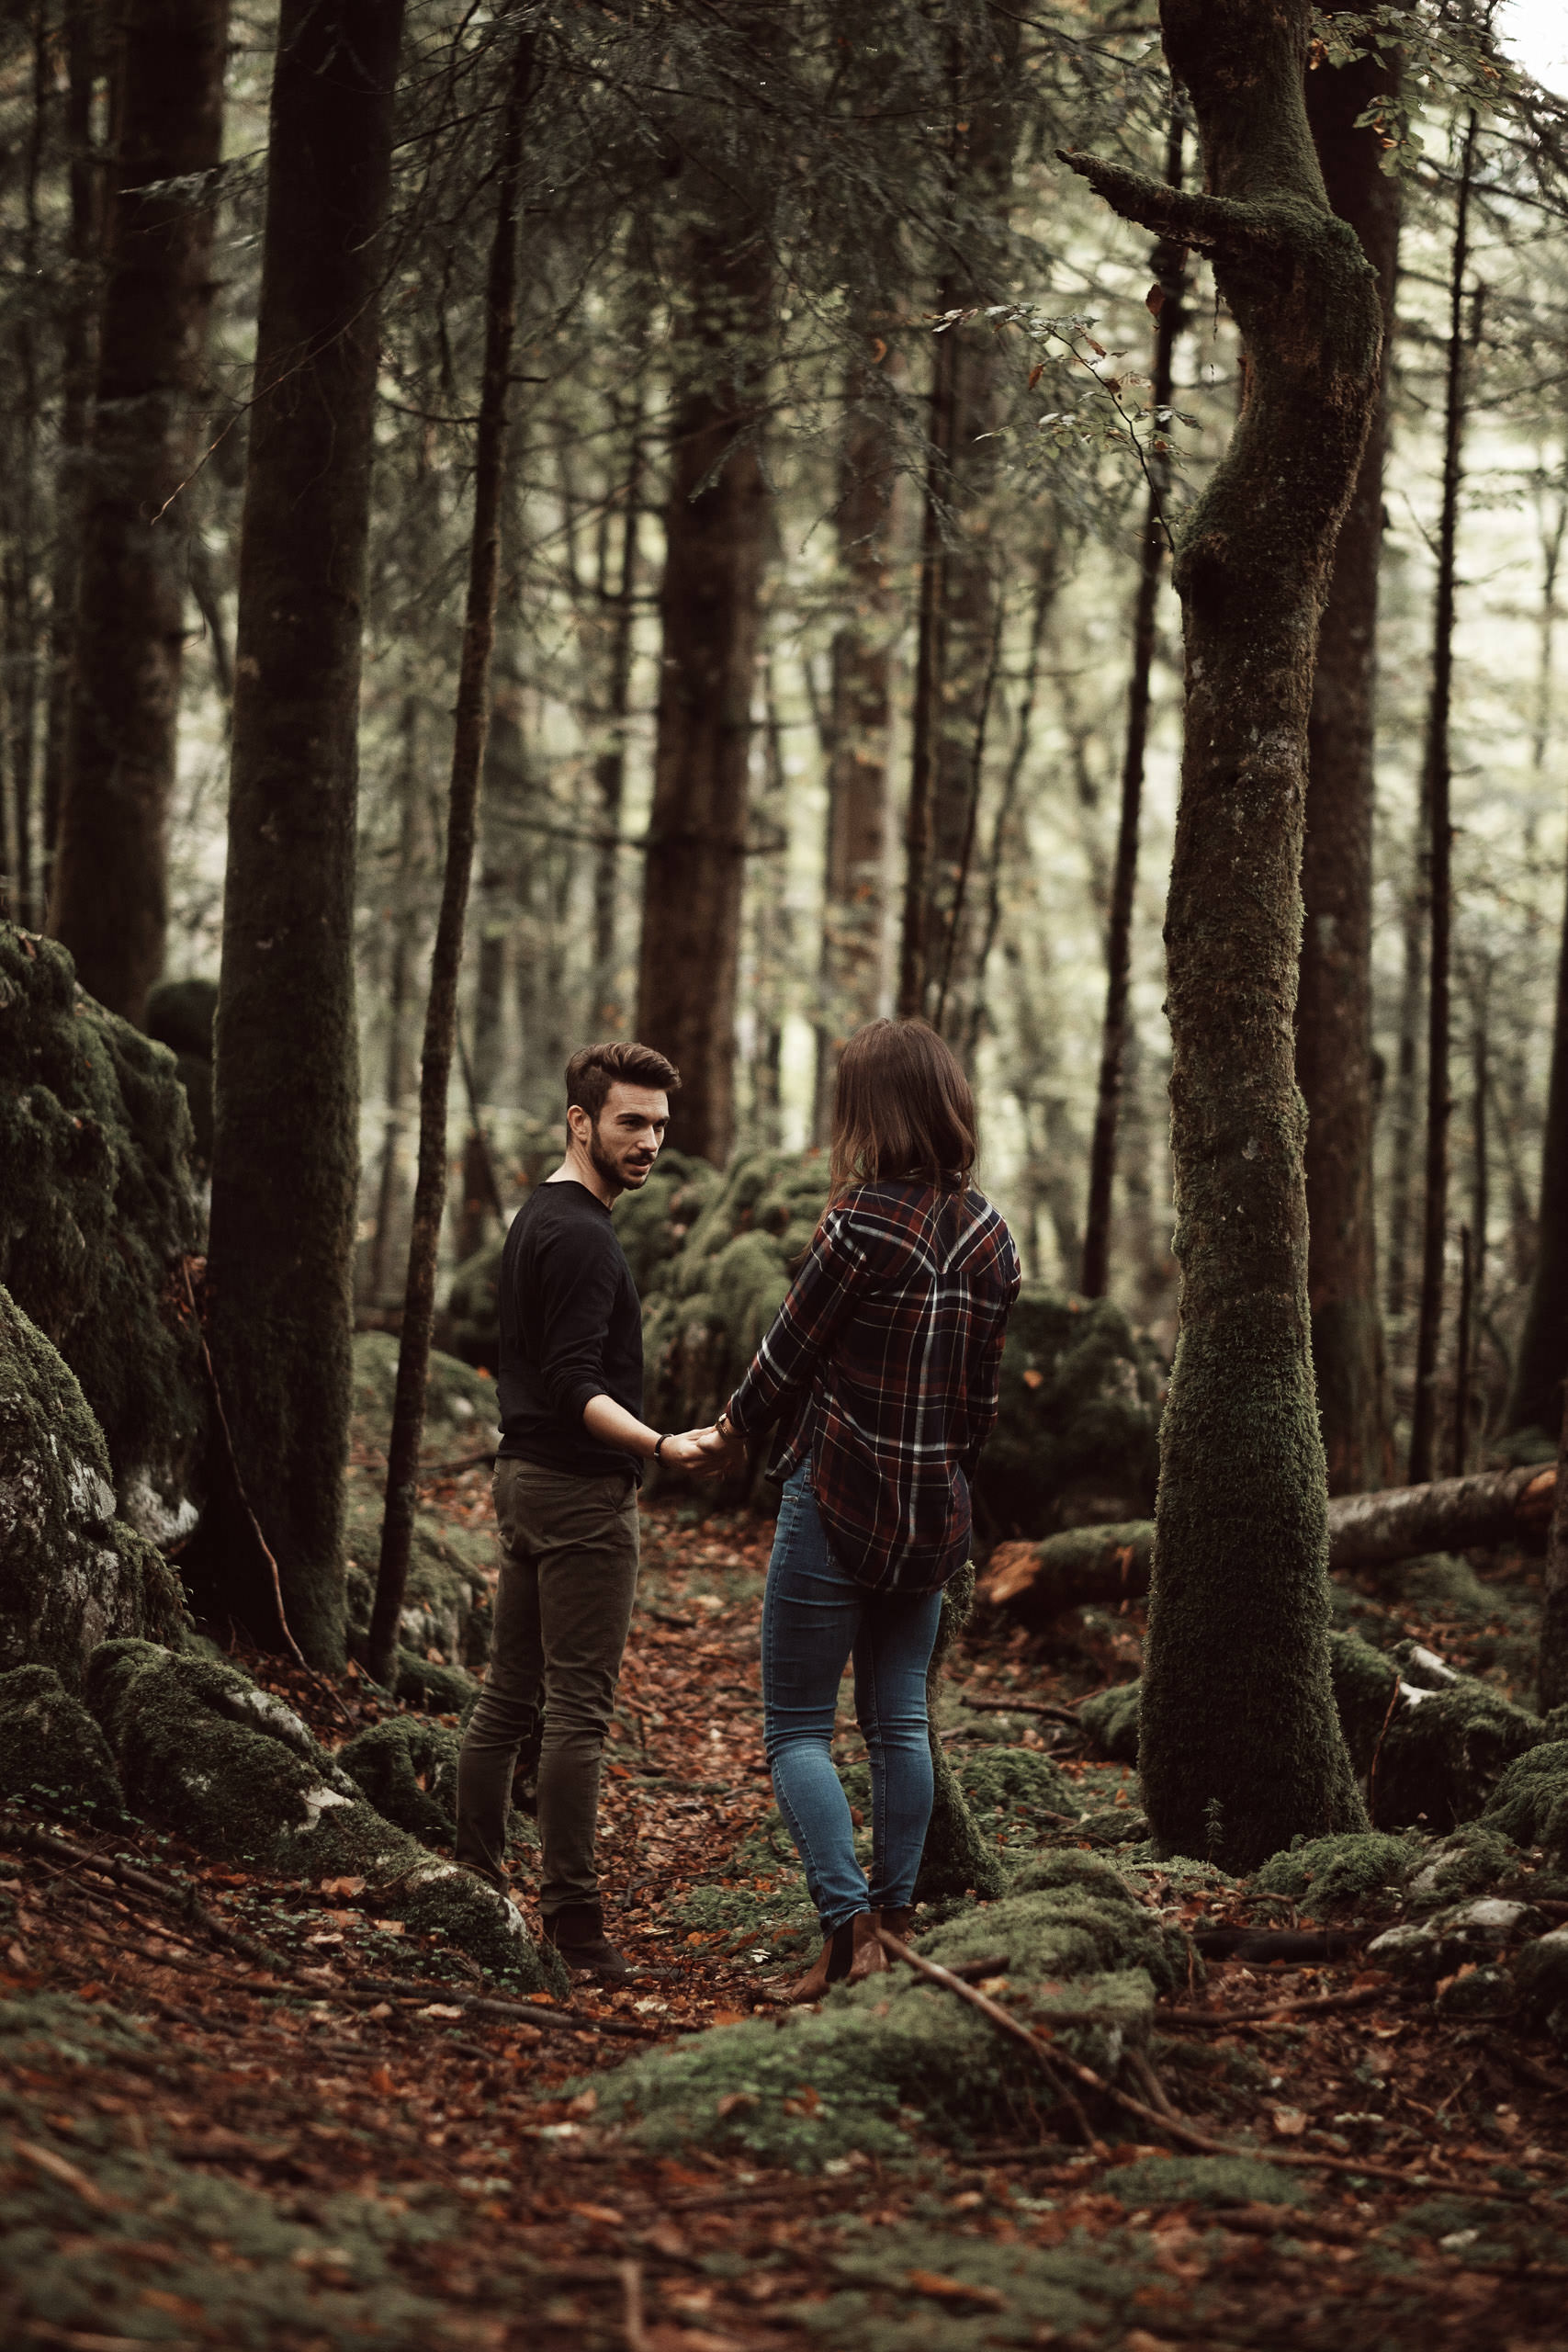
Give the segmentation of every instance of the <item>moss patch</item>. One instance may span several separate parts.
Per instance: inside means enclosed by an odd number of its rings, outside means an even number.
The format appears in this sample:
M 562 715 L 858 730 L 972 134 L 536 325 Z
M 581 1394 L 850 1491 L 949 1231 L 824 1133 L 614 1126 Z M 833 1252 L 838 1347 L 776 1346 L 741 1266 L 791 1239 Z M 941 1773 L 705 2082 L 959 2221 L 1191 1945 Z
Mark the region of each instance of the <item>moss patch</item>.
M 810 2337 L 836 2348 L 853 2346 L 856 2352 L 985 2352 L 993 2346 L 1111 2345 L 1148 2314 L 1160 2278 L 1149 2239 L 1122 2228 L 1095 2239 L 1076 2232 L 1063 2245 L 1049 2247 L 960 2233 L 932 2218 L 847 2230 L 826 2258 L 827 2270 L 844 2284 L 823 2301 L 783 2305 L 779 2314 Z M 921 2284 L 934 2274 L 960 2290 L 926 2291 Z
M 80 1689 L 90 1653 L 107 1636 L 148 1634 L 176 1639 L 185 1611 L 178 1579 L 151 1542 L 117 1517 L 117 1502 L 105 1441 L 73 1371 L 6 1290 L 0 1288 L 0 1669 L 32 1662 L 53 1667 L 69 1690 Z
M 0 1794 L 73 1809 L 83 1805 L 114 1818 L 124 1811 L 119 1781 L 101 1730 L 84 1706 L 66 1690 L 58 1674 L 51 1668 L 30 1664 L 0 1676 Z
M 1154 1507 L 1163 1370 L 1155 1349 L 1136 1338 L 1123 1311 L 1107 1300 L 1085 1301 L 1051 1295 L 1041 1283 L 1026 1283 L 1010 1321 L 1001 1374 L 999 1416 L 976 1483 L 976 1510 L 987 1535 L 1042 1537 L 1062 1527 L 1148 1518 Z
M 1078 1719 L 1098 1752 L 1116 1761 L 1136 1764 L 1138 1755 L 1141 1685 L 1136 1679 L 1099 1693 L 1083 1702 L 1077 1710 Z
M 900 1968 L 855 1988 L 836 1988 L 818 2009 L 719 2030 L 682 2047 L 651 2052 L 596 2081 L 603 2114 L 625 2118 L 641 2144 L 663 2150 L 694 2141 L 808 2170 L 857 2148 L 889 2160 L 902 2156 L 909 2126 L 961 2144 L 973 2133 L 1018 2124 L 1050 2109 L 1053 2095 L 1044 2073 L 1008 2064 L 994 2027 L 945 1994 Z M 944 1964 L 1005 1953 L 1009 1984 L 1003 1996 L 1022 2018 L 1051 2023 L 1061 2040 L 1097 2067 L 1114 2069 L 1129 2042 L 1147 2040 L 1156 1989 L 1185 1975 L 1185 1940 L 1161 1928 L 1107 1866 L 1077 1852 L 1066 1858 L 1055 1883 L 982 1908 L 971 1907 L 919 1939 L 918 1949 Z
M 1486 1826 L 1526 1848 L 1541 1847 L 1558 1865 L 1568 1865 L 1568 1739 L 1550 1740 L 1517 1758 L 1504 1770 L 1486 1804 L 1483 1818 Z
M 1144 2159 L 1108 2171 L 1102 2186 L 1130 2210 L 1190 2202 L 1217 2208 L 1259 2201 L 1297 2207 L 1309 2202 L 1314 2191 L 1300 2173 L 1258 2159 L 1236 2156 L 1217 2157 L 1176 2155 Z
M 397 1715 L 360 1732 L 338 1751 L 337 1764 L 381 1815 L 426 1842 L 446 1840 L 453 1834 L 456 1819 L 458 1734 L 419 1716 Z
M 122 1514 L 158 1541 L 194 1521 L 188 1510 L 207 1439 L 208 1395 L 196 1331 L 170 1283 L 172 1268 L 202 1247 L 202 1222 L 190 1172 L 191 1124 L 172 1054 L 81 992 L 65 949 L 0 923 L 0 1282 L 69 1364 L 104 1434 Z
M 107 1644 L 90 1662 L 87 1700 L 107 1735 L 130 1804 L 207 1851 L 305 1881 L 359 1874 L 375 1885 L 380 1908 L 425 1932 L 439 1931 L 476 1961 L 530 1990 L 567 1988 L 558 1961 L 534 1946 L 514 1904 L 430 1851 L 364 1799 L 359 1782 L 320 1748 L 297 1715 L 231 1666 L 201 1657 L 177 1657 L 141 1642 Z M 389 1740 L 374 1749 L 364 1771 L 402 1803 L 409 1797 Z M 415 1793 L 421 1795 L 412 1744 L 416 1730 L 431 1740 L 451 1739 L 434 1725 L 411 1724 L 407 1755 Z
M 1313 1916 L 1345 1908 L 1359 1910 L 1397 1896 L 1419 1860 L 1419 1849 L 1403 1838 L 1379 1833 L 1351 1832 L 1304 1841 L 1269 1859 L 1251 1881 L 1255 1892 L 1276 1894 L 1303 1903 Z

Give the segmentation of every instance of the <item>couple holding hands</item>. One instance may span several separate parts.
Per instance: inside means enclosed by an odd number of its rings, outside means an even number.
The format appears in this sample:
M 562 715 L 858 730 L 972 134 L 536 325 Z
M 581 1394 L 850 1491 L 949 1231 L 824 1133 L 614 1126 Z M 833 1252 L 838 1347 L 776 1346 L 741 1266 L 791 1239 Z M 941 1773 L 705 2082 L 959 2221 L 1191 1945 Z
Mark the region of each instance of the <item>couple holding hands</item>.
M 505 1890 L 504 1843 L 513 1778 L 536 1766 L 543 1932 L 569 1964 L 616 1981 L 635 1973 L 605 1936 L 593 1847 L 601 1760 L 635 1596 L 638 1555 L 637 1493 L 645 1459 L 707 1476 L 739 1465 L 750 1442 L 776 1428 L 771 1471 L 784 1487 L 763 1600 L 761 1651 L 766 1752 L 779 1809 L 798 1848 L 825 1940 L 794 1999 L 886 1968 L 876 1924 L 904 1932 L 933 1796 L 924 1687 L 945 1584 L 970 1554 L 969 1481 L 996 1418 L 1004 1327 L 1021 1284 L 1018 1254 L 1004 1221 L 969 1182 L 977 1147 L 973 1096 L 957 1060 L 925 1023 L 873 1021 L 848 1039 L 839 1062 L 833 1107 L 829 1202 L 800 1271 L 741 1383 L 711 1429 L 663 1436 L 642 1421 L 641 1306 L 609 1212 L 616 1196 L 644 1184 L 663 1140 L 679 1074 L 661 1055 L 633 1042 L 585 1047 L 567 1066 L 569 1150 L 513 1220 L 502 1257 L 498 1394 L 502 1431 L 493 1486 L 502 1553 L 487 1676 L 463 1742 L 458 1776 L 457 1859 Z M 830 1756 L 838 1687 L 852 1657 L 856 1711 L 871 1765 L 874 1858 L 870 1885 L 854 1855 L 850 1809 Z

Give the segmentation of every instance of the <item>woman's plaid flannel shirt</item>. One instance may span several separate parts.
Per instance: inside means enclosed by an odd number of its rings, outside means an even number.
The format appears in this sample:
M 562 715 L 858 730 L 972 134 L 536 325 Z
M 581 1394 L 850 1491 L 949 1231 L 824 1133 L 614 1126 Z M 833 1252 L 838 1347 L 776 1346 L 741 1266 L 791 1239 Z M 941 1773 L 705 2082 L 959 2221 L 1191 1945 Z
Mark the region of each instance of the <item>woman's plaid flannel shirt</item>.
M 1007 1318 L 1021 1284 L 1018 1253 L 1005 1222 L 976 1190 L 953 1193 L 912 1182 L 860 1184 L 828 1210 L 795 1283 L 726 1410 L 738 1433 L 754 1437 L 776 1419 L 782 1423 L 772 1471 L 785 1476 L 809 1455 L 813 1490 L 832 1555 L 855 1579 L 880 1589 L 926 1593 L 943 1585 L 968 1557 L 972 1529 L 969 1482 L 997 1416 L 1000 1361 Z

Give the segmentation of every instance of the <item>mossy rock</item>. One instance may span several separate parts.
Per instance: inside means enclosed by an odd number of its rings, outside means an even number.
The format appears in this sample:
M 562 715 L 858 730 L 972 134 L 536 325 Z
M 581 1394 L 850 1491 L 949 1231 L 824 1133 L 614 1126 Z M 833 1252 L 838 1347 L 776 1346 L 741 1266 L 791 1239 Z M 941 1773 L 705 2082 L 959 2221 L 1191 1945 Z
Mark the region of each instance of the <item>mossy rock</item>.
M 428 1358 L 424 1450 L 441 1459 L 449 1453 L 480 1450 L 494 1439 L 500 1419 L 495 1380 L 453 1355 L 433 1348 Z M 351 1406 L 353 1439 L 358 1444 L 385 1455 L 391 1426 L 400 1343 L 396 1337 L 384 1331 L 363 1331 L 355 1335 Z
M 1141 1682 L 1135 1679 L 1100 1692 L 1084 1701 L 1077 1710 L 1078 1720 L 1096 1750 L 1111 1760 L 1132 1764 L 1137 1763 Z
M 87 1702 L 106 1732 L 130 1805 L 209 1853 L 309 1883 L 346 1875 L 363 1876 L 375 1887 L 379 1908 L 426 1933 L 438 1930 L 481 1965 L 502 1972 L 526 1990 L 567 1990 L 559 1962 L 533 1945 L 517 1907 L 469 1873 L 439 1858 L 366 1801 L 355 1780 L 321 1748 L 299 1716 L 231 1665 L 204 1657 L 176 1657 L 146 1642 L 106 1644 L 90 1661 Z M 439 1740 L 439 1727 L 418 1726 Z
M 1058 1826 L 1063 1817 L 1076 1818 L 1079 1807 L 1074 1788 L 1059 1766 L 1043 1752 L 1023 1747 L 987 1746 L 953 1760 L 954 1774 L 972 1815 L 986 1833 L 1012 1841 L 1021 1836 L 1040 1837 Z
M 1360 1910 L 1397 1897 L 1419 1861 L 1420 1848 L 1403 1838 L 1375 1832 L 1349 1832 L 1303 1841 L 1270 1858 L 1250 1882 L 1256 1893 L 1279 1895 L 1303 1904 L 1313 1917 L 1342 1909 Z
M 380 1815 L 426 1842 L 449 1841 L 456 1826 L 457 1772 L 459 1735 L 423 1717 L 402 1714 L 383 1721 L 358 1733 L 337 1752 L 337 1764 Z
M 177 1075 L 186 1094 L 193 1128 L 192 1164 L 204 1176 L 211 1166 L 214 1121 L 213 1091 L 213 1035 L 218 993 L 217 984 L 209 979 L 195 978 L 158 984 L 149 996 L 144 1024 L 146 1034 L 174 1053 Z
M 80 1690 L 90 1655 L 104 1638 L 144 1635 L 175 1640 L 185 1614 L 178 1578 L 152 1542 L 117 1517 L 117 1501 L 105 1440 L 70 1367 L 5 1289 L 0 1288 L 0 1670 L 30 1663 L 52 1668 L 69 1690 Z
M 1446 1679 L 1439 1689 L 1407 1679 L 1412 1669 L 1422 1674 L 1416 1644 L 1400 1644 L 1388 1655 L 1405 1679 L 1404 1692 L 1383 1736 L 1371 1790 L 1375 1826 L 1392 1829 L 1420 1823 L 1439 1836 L 1481 1814 L 1508 1767 L 1541 1744 L 1543 1730 L 1540 1720 L 1509 1702 L 1489 1685 L 1441 1668 Z
M 1517 1877 L 1523 1859 L 1512 1840 L 1482 1822 L 1464 1823 L 1427 1854 L 1406 1886 L 1406 1908 L 1413 1912 L 1450 1905 L 1462 1898 L 1479 1895 Z
M 51 1667 L 28 1664 L 0 1675 L 0 1794 L 50 1806 L 86 1807 L 117 1818 L 123 1813 L 122 1792 L 110 1753 L 99 1726 Z
M 210 1409 L 197 1330 L 174 1279 L 181 1260 L 203 1249 L 203 1221 L 190 1170 L 191 1121 L 171 1052 L 97 1004 L 77 987 L 71 956 L 54 941 L 32 938 L 0 922 L 0 1282 L 67 1363 L 103 1432 L 122 1518 L 154 1541 L 169 1542 L 194 1525 Z
M 1053 1295 L 1040 1283 L 1026 1283 L 1010 1319 L 1002 1360 L 998 1422 L 986 1450 L 976 1490 L 976 1516 L 987 1537 L 1043 1537 L 1065 1527 L 1146 1519 L 1153 1511 L 1157 1471 L 1157 1433 L 1163 1383 L 1161 1361 L 1151 1345 L 1136 1337 L 1124 1312 L 1106 1299 L 1089 1301 Z
M 1486 1803 L 1482 1817 L 1483 1824 L 1523 1848 L 1540 1848 L 1558 1866 L 1568 1866 L 1568 1739 L 1551 1739 L 1514 1759 L 1501 1776 Z
M 1400 1677 L 1396 1663 L 1354 1631 L 1336 1631 L 1330 1634 L 1330 1670 L 1337 1708 L 1354 1770 L 1362 1777 L 1368 1772 L 1389 1714 L 1390 1702 Z
M 718 2030 L 679 2047 L 653 2052 L 595 2081 L 602 2115 L 626 2120 L 638 2143 L 660 2151 L 694 2143 L 807 2171 L 857 2148 L 883 2160 L 908 2161 L 909 2123 L 960 2146 L 976 2134 L 1017 2127 L 1053 2103 L 1046 2073 L 1008 2061 L 995 2029 L 968 2007 L 900 1967 L 856 1987 L 836 1987 L 817 2009 Z M 1000 1996 L 1023 2022 L 1048 2024 L 1059 2043 L 1096 2069 L 1115 2070 L 1126 2047 L 1147 2041 L 1156 1989 L 1186 1981 L 1186 1940 L 1160 1926 L 1110 1868 L 1075 1851 L 1052 1884 L 984 1906 L 971 1906 L 917 1940 L 916 1949 L 943 1965 L 1006 1954 L 1008 1984 Z
M 1513 1957 L 1512 1976 L 1522 2020 L 1548 2031 L 1560 2047 L 1568 2047 L 1568 1925 L 1525 1943 Z
M 475 1677 L 459 1667 L 436 1663 L 405 1648 L 398 1652 L 398 1663 L 393 1697 L 429 1714 L 454 1713 L 465 1718 L 471 1712 L 480 1687 Z

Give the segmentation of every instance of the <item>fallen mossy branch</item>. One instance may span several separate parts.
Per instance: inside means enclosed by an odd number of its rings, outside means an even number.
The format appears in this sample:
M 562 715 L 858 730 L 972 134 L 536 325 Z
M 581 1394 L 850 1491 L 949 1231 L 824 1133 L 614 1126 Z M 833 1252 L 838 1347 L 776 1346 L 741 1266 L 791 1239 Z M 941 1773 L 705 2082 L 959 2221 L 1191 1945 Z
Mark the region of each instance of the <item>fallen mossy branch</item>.
M 990 2021 L 1026 2048 L 1072 2116 L 1084 2144 L 1099 2153 L 1100 2146 L 1087 2116 L 1069 2082 L 1063 2077 L 1053 2052 L 1046 2049 L 1036 2034 L 962 1976 L 917 1953 L 893 1933 L 878 1926 L 877 1934 L 887 1954 L 905 1962 L 926 1979 L 959 1996 Z
M 1555 1489 L 1555 1466 L 1526 1465 L 1417 1487 L 1332 1498 L 1327 1504 L 1330 1571 L 1366 1569 L 1436 1553 L 1457 1552 L 1541 1536 L 1550 1519 Z M 1047 1624 L 1072 1607 L 1145 1596 L 1150 1585 L 1154 1530 L 1152 1521 L 1132 1521 L 1066 1531 L 1039 1540 L 1003 1543 L 992 1551 L 978 1596 L 1028 1624 Z

